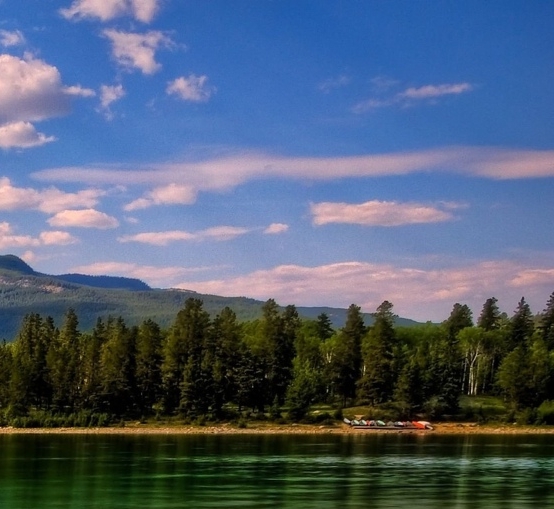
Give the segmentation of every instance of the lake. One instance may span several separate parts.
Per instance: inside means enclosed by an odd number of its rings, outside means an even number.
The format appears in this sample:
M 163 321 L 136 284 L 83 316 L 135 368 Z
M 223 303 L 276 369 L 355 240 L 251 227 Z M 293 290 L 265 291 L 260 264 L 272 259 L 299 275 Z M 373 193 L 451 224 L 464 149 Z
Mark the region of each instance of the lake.
M 228 435 L 224 436 L 204 435 L 0 435 L 0 509 L 107 508 L 309 508 L 396 508 L 533 508 L 554 506 L 554 444 L 548 435 L 461 436 L 398 434 L 377 435 L 360 433 L 355 435 Z

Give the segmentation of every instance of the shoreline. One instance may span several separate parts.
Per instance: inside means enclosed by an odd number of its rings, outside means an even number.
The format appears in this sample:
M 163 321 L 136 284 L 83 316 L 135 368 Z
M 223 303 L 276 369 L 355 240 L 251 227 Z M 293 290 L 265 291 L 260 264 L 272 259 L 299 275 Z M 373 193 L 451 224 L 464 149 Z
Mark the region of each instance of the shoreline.
M 240 428 L 227 424 L 208 426 L 137 424 L 123 426 L 92 428 L 26 428 L 0 427 L 0 435 L 38 434 L 75 435 L 209 435 L 213 434 L 222 435 L 246 435 L 250 434 L 263 435 L 291 435 L 312 434 L 358 435 L 405 434 L 428 435 L 507 435 L 554 434 L 554 426 L 488 425 L 479 425 L 475 423 L 444 423 L 434 424 L 432 430 L 405 429 L 380 429 L 376 428 L 364 429 L 356 429 L 344 424 L 339 424 L 335 426 L 294 424 L 288 425 L 262 424 L 254 423 L 245 428 Z

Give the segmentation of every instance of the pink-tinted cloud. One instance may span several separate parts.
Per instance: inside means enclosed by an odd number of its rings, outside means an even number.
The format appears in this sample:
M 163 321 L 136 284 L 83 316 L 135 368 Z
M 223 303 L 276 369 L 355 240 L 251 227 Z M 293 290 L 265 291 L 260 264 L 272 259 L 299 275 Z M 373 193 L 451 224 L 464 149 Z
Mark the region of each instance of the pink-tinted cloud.
M 30 122 L 18 121 L 19 122 L 8 123 L 0 126 L 0 148 L 4 149 L 17 148 L 28 148 L 40 146 L 57 140 L 52 136 L 46 136 L 45 134 L 38 132 Z
M 79 240 L 64 231 L 47 231 L 41 232 L 38 238 L 33 237 L 29 235 L 18 235 L 13 228 L 8 222 L 0 222 L 0 249 L 5 250 L 44 246 L 63 245 L 75 244 Z
M 156 287 L 171 287 L 176 280 L 212 269 L 211 267 L 187 267 L 177 266 L 161 267 L 122 262 L 109 262 L 97 262 L 92 264 L 73 267 L 70 272 L 80 273 L 90 275 L 108 275 L 123 276 L 141 279 L 151 286 Z
M 548 266 L 532 268 L 515 262 L 500 260 L 436 269 L 432 269 L 360 262 L 344 262 L 312 267 L 293 265 L 283 265 L 238 276 L 201 281 L 187 280 L 175 286 L 204 293 L 231 296 L 247 295 L 262 300 L 274 297 L 279 303 L 311 306 L 324 305 L 343 307 L 355 302 L 368 312 L 373 312 L 382 301 L 389 300 L 394 304 L 396 313 L 402 316 L 424 321 L 430 320 L 441 321 L 447 318 L 454 303 L 468 303 L 477 318 L 485 300 L 492 296 L 498 297 L 502 308 L 510 315 L 523 294 L 535 312 L 541 311 L 554 286 L 554 268 Z
M 266 228 L 265 227 L 264 234 L 273 235 L 281 234 L 287 232 L 289 229 L 289 225 L 282 223 L 273 223 Z
M 101 85 L 100 94 L 100 106 L 99 111 L 103 113 L 107 120 L 112 120 L 114 116 L 110 106 L 115 102 L 121 99 L 125 96 L 126 92 L 121 84 L 112 86 L 106 85 Z
M 67 114 L 70 107 L 69 96 L 65 93 L 60 74 L 57 68 L 31 56 L 22 59 L 4 53 L 0 58 L 0 123 L 20 121 L 36 121 Z
M 65 19 L 76 20 L 87 18 L 97 18 L 105 22 L 123 16 L 129 16 L 144 23 L 150 23 L 153 19 L 159 8 L 159 0 L 75 0 L 69 8 L 60 9 L 60 13 Z
M 39 236 L 41 243 L 46 246 L 55 245 L 69 245 L 78 243 L 78 239 L 67 232 L 63 231 L 43 231 Z
M 161 65 L 155 59 L 156 51 L 160 48 L 171 48 L 175 46 L 170 38 L 165 34 L 159 31 L 150 31 L 144 34 L 125 32 L 112 29 L 107 29 L 103 31 L 103 35 L 110 40 L 112 47 L 112 55 L 116 62 L 123 68 L 130 71 L 137 69 L 143 73 L 148 75 L 153 74 L 161 69 Z
M 75 193 L 67 193 L 53 187 L 40 190 L 29 188 L 21 188 L 13 186 L 11 182 L 8 178 L 4 177 L 0 179 L 0 210 L 37 210 L 49 214 L 55 213 L 67 209 L 75 207 L 93 207 L 98 203 L 98 199 L 106 193 L 96 189 L 83 190 Z
M 411 87 L 401 92 L 391 95 L 382 95 L 362 101 L 353 106 L 352 111 L 358 114 L 364 113 L 375 109 L 393 106 L 408 106 L 418 102 L 431 100 L 435 101 L 444 96 L 458 95 L 473 91 L 475 87 L 471 84 L 466 82 L 460 83 L 432 85 L 427 85 L 420 87 Z
M 165 246 L 171 243 L 181 241 L 205 241 L 209 240 L 218 241 L 227 241 L 246 234 L 252 231 L 246 228 L 229 226 L 218 226 L 195 232 L 179 231 L 180 230 L 156 232 L 145 232 L 133 235 L 127 235 L 119 237 L 118 241 L 124 243 L 135 242 L 161 246 Z
M 25 38 L 22 32 L 18 30 L 11 31 L 5 30 L 0 30 L 0 45 L 4 47 L 10 47 L 17 46 L 25 44 Z
M 116 218 L 94 209 L 83 209 L 79 210 L 64 210 L 56 214 L 47 221 L 51 226 L 58 227 L 75 227 L 84 228 L 107 229 L 112 229 L 118 227 L 119 223 Z
M 478 177 L 494 179 L 518 179 L 554 177 L 554 150 L 519 150 L 489 147 L 460 146 L 417 151 L 342 157 L 287 157 L 249 152 L 193 162 L 164 163 L 152 164 L 142 169 L 94 167 L 67 167 L 48 169 L 32 174 L 39 180 L 107 185 L 142 186 L 157 188 L 172 184 L 191 188 L 191 192 L 228 190 L 250 181 L 276 179 L 314 181 L 328 181 L 352 178 L 374 178 L 393 175 L 404 175 L 420 173 L 449 173 L 460 174 L 466 177 Z M 144 208 L 153 205 L 152 198 L 147 193 L 133 208 Z
M 157 187 L 148 192 L 144 196 L 133 201 L 125 206 L 123 210 L 131 211 L 148 208 L 157 205 L 190 205 L 196 201 L 196 191 L 189 185 L 185 185 L 172 183 L 165 186 Z
M 412 224 L 433 223 L 448 221 L 454 219 L 451 205 L 447 207 L 436 206 L 418 203 L 404 203 L 374 200 L 359 204 L 354 204 L 330 202 L 312 203 L 310 207 L 314 225 L 322 225 L 335 223 L 354 224 L 369 226 L 383 226 L 388 227 Z
M 207 102 L 215 91 L 215 87 L 209 87 L 207 83 L 209 78 L 205 75 L 199 76 L 192 74 L 187 77 L 180 77 L 168 83 L 166 90 L 167 94 L 175 96 L 185 101 L 196 102 Z

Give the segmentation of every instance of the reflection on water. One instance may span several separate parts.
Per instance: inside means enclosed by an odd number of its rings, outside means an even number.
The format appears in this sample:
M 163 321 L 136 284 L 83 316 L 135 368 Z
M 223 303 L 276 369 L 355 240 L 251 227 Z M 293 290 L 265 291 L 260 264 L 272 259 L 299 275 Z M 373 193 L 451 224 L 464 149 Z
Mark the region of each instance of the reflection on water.
M 258 435 L 218 436 L 118 436 L 0 435 L 0 509 L 100 508 L 287 508 L 447 508 L 523 508 L 554 505 L 554 447 L 547 436 L 501 436 L 361 435 L 351 436 L 262 436 Z

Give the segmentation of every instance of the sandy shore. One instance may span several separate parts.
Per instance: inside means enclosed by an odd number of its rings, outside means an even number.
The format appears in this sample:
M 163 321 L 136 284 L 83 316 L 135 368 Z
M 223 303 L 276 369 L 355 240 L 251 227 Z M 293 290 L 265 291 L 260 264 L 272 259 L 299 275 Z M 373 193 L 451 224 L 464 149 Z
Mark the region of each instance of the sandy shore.
M 474 423 L 444 423 L 434 424 L 434 430 L 404 430 L 354 429 L 344 424 L 332 426 L 296 425 L 249 424 L 246 428 L 240 428 L 227 424 L 212 426 L 169 426 L 143 425 L 138 424 L 129 424 L 123 427 L 83 428 L 31 428 L 27 429 L 8 427 L 0 427 L 0 434 L 80 434 L 131 435 L 135 434 L 146 435 L 157 435 L 161 434 L 170 435 L 215 434 L 223 435 L 240 434 L 296 434 L 360 434 L 364 435 L 373 434 L 438 434 L 442 435 L 451 434 L 554 434 L 554 427 L 542 426 L 544 427 L 511 425 L 478 425 Z

